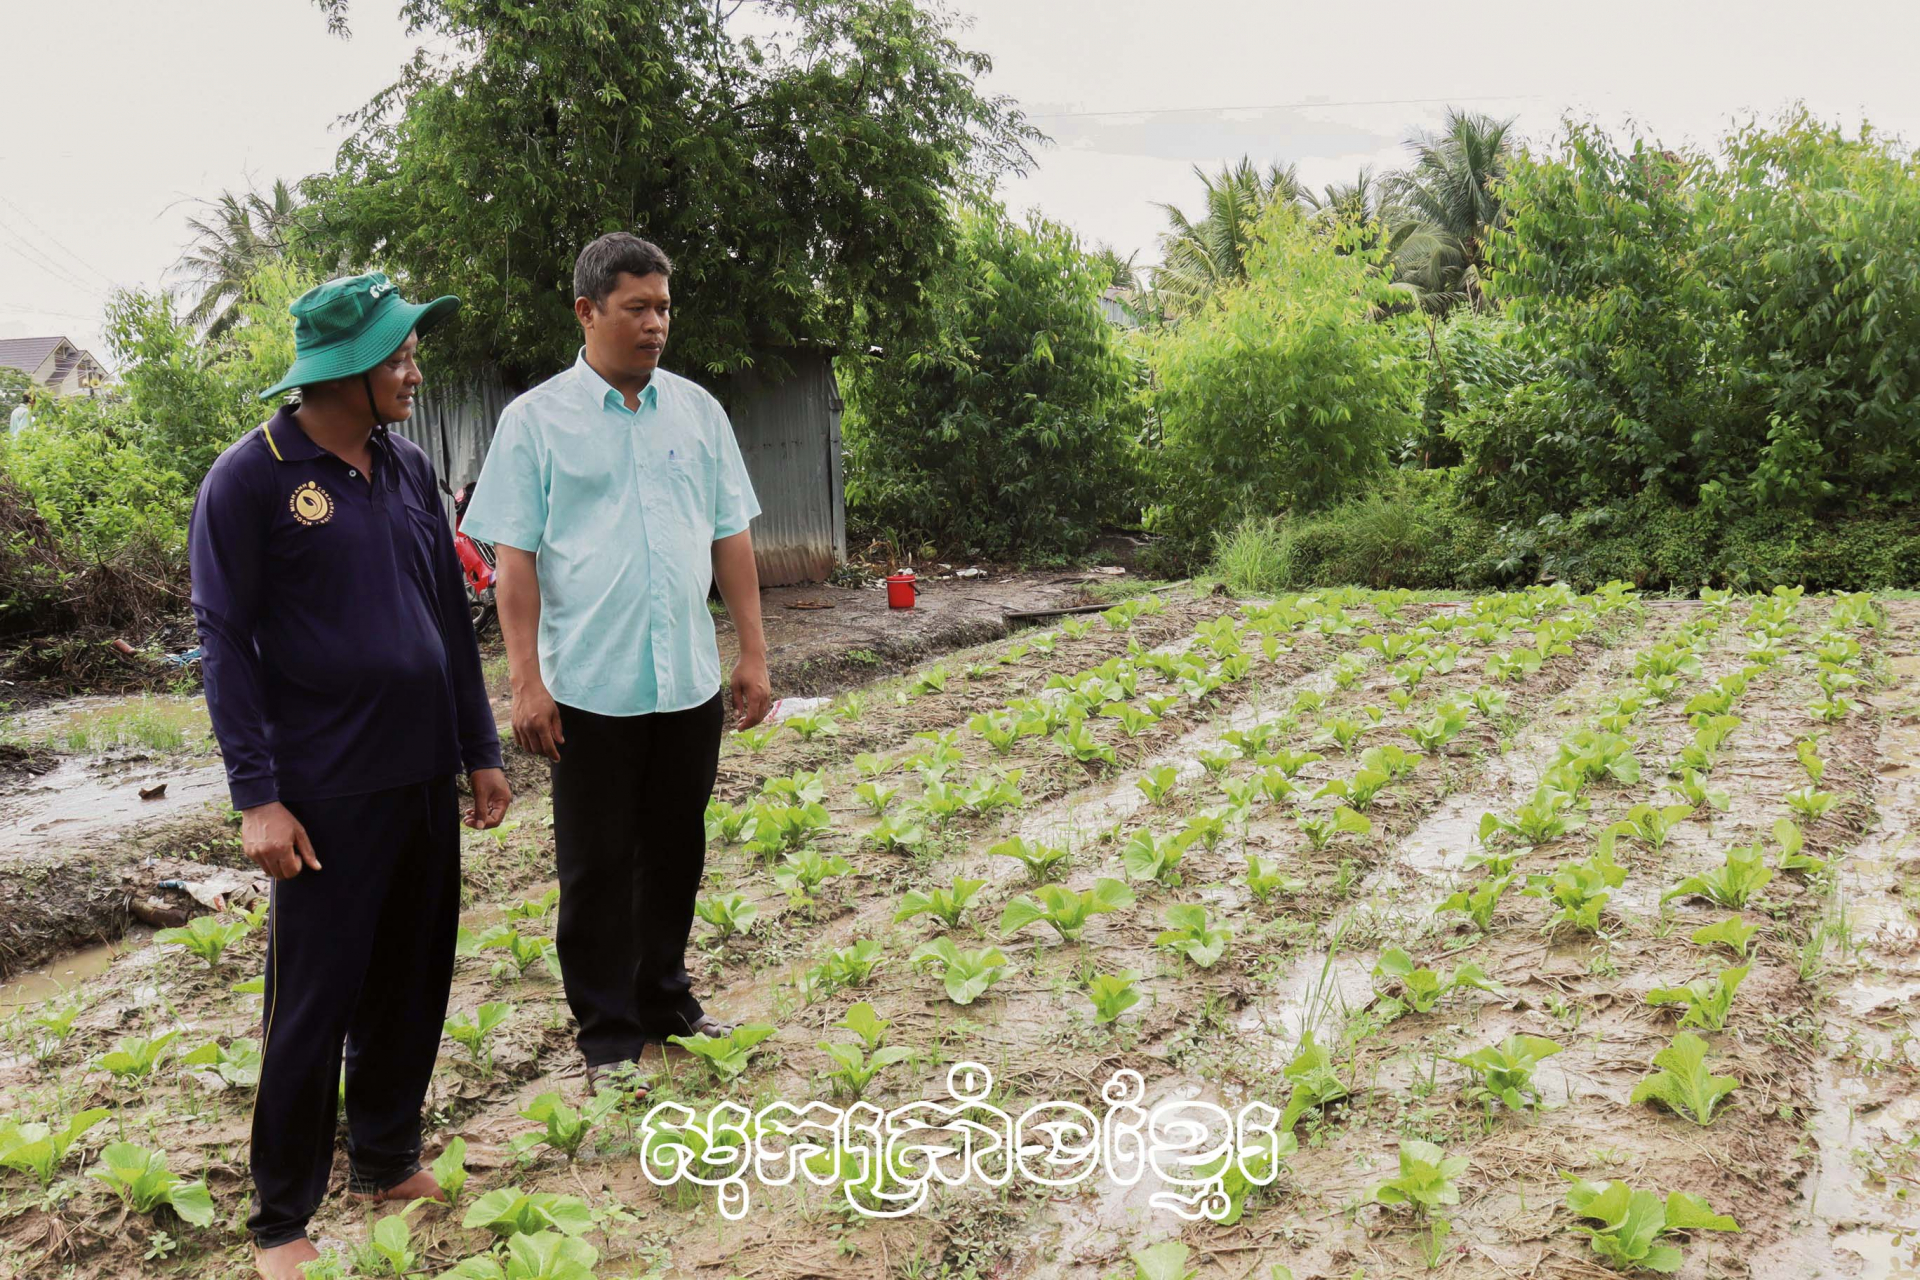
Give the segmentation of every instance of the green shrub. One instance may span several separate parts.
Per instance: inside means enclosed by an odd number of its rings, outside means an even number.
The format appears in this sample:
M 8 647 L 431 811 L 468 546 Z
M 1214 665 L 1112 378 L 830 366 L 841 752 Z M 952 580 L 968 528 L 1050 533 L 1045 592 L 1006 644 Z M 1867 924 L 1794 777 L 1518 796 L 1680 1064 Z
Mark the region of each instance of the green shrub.
M 973 207 L 957 213 L 957 254 L 927 289 L 928 334 L 872 358 L 842 361 L 847 398 L 848 500 L 850 517 L 870 529 L 980 555 L 1069 553 L 1083 550 L 1103 523 L 1138 512 L 1129 464 L 1140 417 L 1134 388 L 1140 374 L 1099 307 L 1105 280 L 1068 229 L 1035 216 L 1017 226 L 998 207 Z

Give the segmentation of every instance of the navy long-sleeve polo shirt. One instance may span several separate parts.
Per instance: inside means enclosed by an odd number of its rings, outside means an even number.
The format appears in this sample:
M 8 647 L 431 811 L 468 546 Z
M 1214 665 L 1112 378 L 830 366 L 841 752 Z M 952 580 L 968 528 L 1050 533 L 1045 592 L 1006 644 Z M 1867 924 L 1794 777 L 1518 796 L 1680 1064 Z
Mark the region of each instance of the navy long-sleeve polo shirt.
M 451 530 L 438 500 L 431 462 L 416 444 L 383 431 L 375 432 L 371 478 L 310 441 L 286 408 L 220 455 L 201 485 L 190 527 L 191 598 L 203 647 L 202 668 L 210 715 L 223 754 L 233 805 L 241 810 L 277 800 L 311 800 L 373 792 L 502 763 Z

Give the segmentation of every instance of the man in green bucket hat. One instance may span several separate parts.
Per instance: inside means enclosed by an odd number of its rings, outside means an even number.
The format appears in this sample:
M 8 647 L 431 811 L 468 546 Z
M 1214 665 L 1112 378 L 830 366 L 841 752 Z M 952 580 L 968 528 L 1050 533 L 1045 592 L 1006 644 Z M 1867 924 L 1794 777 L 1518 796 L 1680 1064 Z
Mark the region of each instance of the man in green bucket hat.
M 201 634 L 206 695 L 247 854 L 271 879 L 261 1076 L 252 1114 L 253 1233 L 258 1270 L 270 1280 L 289 1280 L 318 1253 L 305 1232 L 330 1182 L 343 1060 L 350 1192 L 360 1199 L 403 1201 L 440 1194 L 421 1164 L 421 1108 L 438 1050 L 450 989 L 460 896 L 458 772 L 471 776 L 470 828 L 494 828 L 511 801 L 454 543 L 427 454 L 387 427 L 410 416 L 421 376 L 414 359 L 420 335 L 458 308 L 454 297 L 410 305 L 380 273 L 329 280 L 294 302 L 296 361 L 262 399 L 298 389 L 300 396 L 223 453 L 202 483 L 190 526 L 192 601 Z

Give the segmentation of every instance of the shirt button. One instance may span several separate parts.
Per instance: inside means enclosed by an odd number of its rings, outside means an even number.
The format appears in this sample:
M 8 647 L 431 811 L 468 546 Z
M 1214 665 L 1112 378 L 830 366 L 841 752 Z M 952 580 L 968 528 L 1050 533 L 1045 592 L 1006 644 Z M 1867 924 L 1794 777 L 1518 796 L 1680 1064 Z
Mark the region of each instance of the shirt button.
M 357 470 L 350 468 L 348 473 L 351 478 L 357 478 Z

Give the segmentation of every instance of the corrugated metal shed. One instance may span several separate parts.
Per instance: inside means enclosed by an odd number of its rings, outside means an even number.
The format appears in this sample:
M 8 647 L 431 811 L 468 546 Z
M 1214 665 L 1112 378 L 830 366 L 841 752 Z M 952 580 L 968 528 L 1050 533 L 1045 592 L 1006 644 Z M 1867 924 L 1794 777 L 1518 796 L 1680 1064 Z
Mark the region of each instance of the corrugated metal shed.
M 763 513 L 751 526 L 761 585 L 774 586 L 825 580 L 846 557 L 846 544 L 839 397 L 830 354 L 816 351 L 788 351 L 779 354 L 791 373 L 777 382 L 753 371 L 736 378 L 726 391 L 729 414 Z M 410 420 L 394 429 L 427 451 L 442 478 L 454 489 L 477 478 L 500 415 L 515 394 L 490 375 L 449 391 L 423 387 Z

